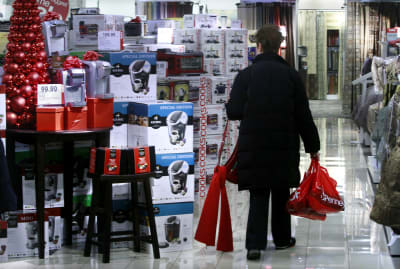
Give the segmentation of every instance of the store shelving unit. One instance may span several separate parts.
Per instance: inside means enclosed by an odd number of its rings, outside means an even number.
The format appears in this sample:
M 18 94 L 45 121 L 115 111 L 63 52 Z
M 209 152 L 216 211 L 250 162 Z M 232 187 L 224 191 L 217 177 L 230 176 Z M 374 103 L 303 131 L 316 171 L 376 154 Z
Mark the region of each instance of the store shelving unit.
M 189 14 L 193 14 L 193 5 L 198 4 L 198 0 L 186 0 L 182 1 L 176 0 L 157 0 L 159 1 L 151 0 L 136 0 L 136 6 L 137 14 L 146 15 L 147 19 L 154 20 L 162 19 L 183 17 L 183 15 Z

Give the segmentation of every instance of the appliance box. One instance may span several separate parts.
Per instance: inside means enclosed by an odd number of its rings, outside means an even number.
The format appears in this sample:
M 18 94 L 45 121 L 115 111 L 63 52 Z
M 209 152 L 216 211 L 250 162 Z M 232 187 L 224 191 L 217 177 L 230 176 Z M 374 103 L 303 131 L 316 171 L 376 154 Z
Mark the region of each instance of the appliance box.
M 178 154 L 160 154 L 156 155 L 156 177 L 151 178 L 152 186 L 152 192 L 153 204 L 175 203 L 186 202 L 194 202 L 194 153 L 180 153 Z M 140 188 L 140 192 L 139 197 L 140 201 L 145 202 L 144 189 Z
M 153 205 L 155 214 L 155 219 L 159 244 L 161 253 L 188 250 L 192 249 L 193 245 L 193 203 L 178 203 L 176 204 L 167 204 Z M 141 234 L 148 235 L 150 231 L 149 222 L 143 210 L 140 228 Z M 142 249 L 147 253 L 152 253 L 152 245 L 148 243 L 142 244 Z
M 178 44 L 185 45 L 185 50 L 188 51 L 200 51 L 201 49 L 200 34 L 200 30 L 198 29 L 175 29 L 174 31 L 173 38 L 173 42 L 174 44 Z
M 38 256 L 39 252 L 38 227 L 36 212 L 32 210 L 30 211 L 21 211 L 9 212 L 8 225 L 8 257 L 23 257 Z M 48 243 L 49 234 L 48 225 L 49 227 L 48 216 L 46 212 L 45 217 L 44 229 L 45 247 L 45 257 L 49 257 L 49 241 Z
M 231 45 L 226 47 L 225 49 L 226 55 L 226 59 L 236 59 L 240 60 L 247 59 L 248 61 L 248 48 L 244 46 L 234 44 L 236 45 Z
M 45 172 L 44 182 L 45 186 L 45 208 L 49 208 L 64 207 L 63 165 L 59 165 L 57 166 L 50 166 L 46 167 Z M 23 209 L 36 209 L 35 181 L 35 176 L 32 169 L 26 168 L 22 172 L 22 182 L 23 204 Z
M 229 93 L 231 88 L 230 79 L 226 77 L 210 77 L 208 80 L 208 96 L 211 96 L 211 104 L 223 104 L 227 102 L 228 97 L 228 93 Z
M 37 107 L 36 110 L 37 119 L 37 123 L 36 125 L 37 131 L 60 131 L 64 129 L 64 107 Z M 1 120 L 1 115 L 0 117 L 0 122 Z
M 128 102 L 114 102 L 113 109 L 113 127 L 111 131 L 110 132 L 110 147 L 127 147 L 128 137 Z
M 225 126 L 227 119 L 225 107 L 225 105 L 217 104 L 219 105 L 207 105 L 207 136 L 210 135 L 216 135 L 223 134 Z
M 91 46 L 97 49 L 98 43 L 98 31 L 124 31 L 124 16 L 118 15 L 73 15 L 73 28 L 72 32 L 70 36 L 75 46 Z
M 212 44 L 202 43 L 202 46 L 201 51 L 203 52 L 205 61 L 206 60 L 217 59 L 224 59 L 225 57 L 225 45 L 223 44 Z
M 63 238 L 64 220 L 61 216 L 61 208 L 53 208 L 51 209 L 47 209 L 46 212 L 48 213 L 49 219 L 48 225 L 49 233 L 49 250 L 52 251 L 56 250 L 61 249 L 63 241 Z
M 236 76 L 238 72 L 244 69 L 248 66 L 248 58 L 246 54 L 246 57 L 241 59 L 237 58 L 231 59 L 233 58 L 227 59 L 226 64 L 226 76 Z
M 178 153 L 193 152 L 193 103 L 179 103 L 164 101 L 141 103 L 130 103 L 128 109 L 129 116 L 128 133 L 128 147 L 134 147 L 148 145 L 155 145 L 156 154 L 163 153 Z
M 144 46 L 147 52 L 157 52 L 158 49 L 169 49 L 173 52 L 180 53 L 184 53 L 185 51 L 185 45 L 167 44 L 149 44 Z
M 189 83 L 189 87 L 188 102 L 192 102 L 195 107 L 199 106 L 200 100 L 200 95 L 201 91 L 202 81 L 205 82 L 204 85 L 204 89 L 206 89 L 207 79 L 209 77 L 203 76 L 172 76 L 168 77 L 168 82 L 183 81 L 188 81 Z M 211 102 L 206 101 L 209 103 Z M 203 93 L 206 94 L 206 92 Z
M 157 67 L 156 53 L 152 52 L 145 53 L 121 51 L 123 52 L 109 52 L 102 53 L 104 56 L 104 60 L 109 62 L 112 66 L 110 80 L 111 93 L 114 93 L 114 102 L 141 101 L 156 101 L 157 82 L 157 78 L 156 65 Z
M 206 29 L 202 29 L 201 32 L 201 40 L 202 44 L 225 44 L 225 35 L 224 30 L 218 30 Z
M 113 98 L 106 99 L 94 98 L 87 98 L 88 106 L 88 128 L 109 128 L 113 127 Z
M 246 47 L 247 47 L 248 43 L 248 30 L 246 29 L 226 29 L 225 32 L 225 40 L 227 47 L 234 44 L 238 45 L 242 45 Z
M 208 75 L 218 76 L 222 76 L 225 74 L 226 70 L 226 63 L 225 59 L 208 59 L 204 60 L 204 68 L 203 66 L 204 72 Z

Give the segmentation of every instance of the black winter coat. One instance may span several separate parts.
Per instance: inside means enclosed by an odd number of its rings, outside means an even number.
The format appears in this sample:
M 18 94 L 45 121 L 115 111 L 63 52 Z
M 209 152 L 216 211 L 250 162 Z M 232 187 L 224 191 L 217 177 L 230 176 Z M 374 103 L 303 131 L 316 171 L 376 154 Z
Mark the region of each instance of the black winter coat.
M 229 120 L 241 120 L 238 144 L 238 164 L 239 190 L 266 187 L 297 187 L 300 181 L 299 163 L 300 135 L 303 140 L 306 152 L 311 153 L 318 152 L 320 148 L 319 136 L 310 111 L 308 101 L 303 84 L 296 70 L 290 67 L 285 60 L 276 54 L 270 53 L 265 53 L 257 56 L 253 64 L 240 72 L 236 77 L 233 85 L 229 101 L 226 105 Z
M 7 165 L 7 161 L 5 155 L 4 149 L 2 141 L 0 141 L 0 213 L 6 211 L 13 211 L 17 209 L 17 200 L 16 195 L 12 188 L 8 169 Z

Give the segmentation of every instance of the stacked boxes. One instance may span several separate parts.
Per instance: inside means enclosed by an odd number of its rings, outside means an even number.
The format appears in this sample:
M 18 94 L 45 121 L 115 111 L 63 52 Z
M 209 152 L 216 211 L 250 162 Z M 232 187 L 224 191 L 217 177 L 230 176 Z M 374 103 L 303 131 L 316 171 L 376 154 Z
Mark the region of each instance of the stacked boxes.
M 8 245 L 7 249 L 9 257 L 22 257 L 37 256 L 39 253 L 38 226 L 36 212 L 34 211 L 18 211 L 14 212 L 9 212 L 8 221 Z M 49 256 L 49 244 L 48 240 L 49 236 L 49 228 L 48 215 L 45 213 L 44 233 L 45 243 L 45 256 Z
M 201 30 L 199 29 L 176 29 L 174 30 L 173 43 L 176 44 L 180 44 L 185 45 L 185 50 L 188 51 L 200 51 L 201 49 L 201 38 L 200 33 L 201 35 Z
M 162 253 L 176 251 L 187 250 L 192 249 L 193 237 L 193 204 L 191 201 L 190 203 L 164 204 L 153 205 L 155 214 L 155 219 L 159 244 L 161 254 Z M 143 217 L 141 220 L 140 230 L 142 235 L 148 235 L 150 231 L 149 222 L 147 216 L 143 213 Z M 152 249 L 151 244 L 142 244 L 144 250 L 148 253 L 152 253 Z
M 111 91 L 114 95 L 114 99 L 116 102 L 143 101 L 151 101 L 156 100 L 157 77 L 156 72 L 156 53 L 148 53 L 128 52 L 125 51 L 121 52 L 117 52 L 103 53 L 105 61 L 109 61 L 112 66 L 110 81 L 110 85 Z
M 46 167 L 45 172 L 44 182 L 45 186 L 45 208 L 49 208 L 64 207 L 64 197 L 63 174 L 63 165 L 57 165 Z M 33 171 L 33 169 L 25 168 L 22 174 L 23 207 L 24 210 L 29 209 L 36 209 L 35 182 L 35 177 Z
M 113 128 L 110 133 L 110 147 L 126 147 L 128 143 L 128 102 L 114 102 L 113 109 Z
M 61 249 L 63 239 L 63 235 L 64 221 L 61 217 L 61 208 L 52 208 L 45 211 L 48 213 L 49 217 L 48 227 L 49 231 L 49 251 L 52 252 Z
M 241 70 L 248 66 L 248 33 L 247 29 L 225 29 L 225 38 L 226 60 L 226 76 L 235 76 L 239 70 Z
M 180 153 L 193 152 L 193 103 L 176 103 L 164 101 L 141 103 L 130 103 L 128 109 L 129 116 L 128 133 L 128 146 L 132 147 L 152 145 L 155 146 L 156 154 L 171 153 Z

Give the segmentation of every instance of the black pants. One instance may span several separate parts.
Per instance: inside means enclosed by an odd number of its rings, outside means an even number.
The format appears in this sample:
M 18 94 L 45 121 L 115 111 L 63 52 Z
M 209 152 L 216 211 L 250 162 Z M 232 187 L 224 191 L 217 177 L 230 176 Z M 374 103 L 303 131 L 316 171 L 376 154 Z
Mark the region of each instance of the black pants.
M 291 237 L 291 226 L 290 215 L 286 209 L 286 204 L 290 195 L 290 192 L 288 188 L 269 188 L 265 189 L 250 190 L 250 205 L 247 228 L 246 239 L 246 249 L 257 249 L 261 250 L 265 249 L 267 245 L 268 223 L 268 214 L 269 200 L 270 192 L 272 195 L 272 211 L 271 222 L 273 238 L 275 245 L 281 246 L 289 244 Z

